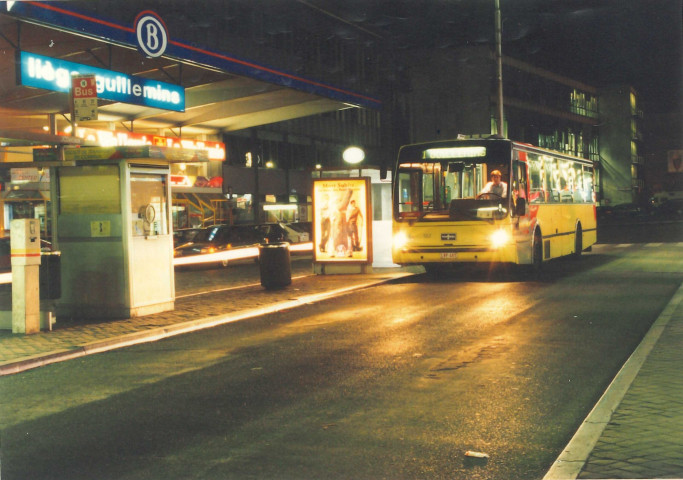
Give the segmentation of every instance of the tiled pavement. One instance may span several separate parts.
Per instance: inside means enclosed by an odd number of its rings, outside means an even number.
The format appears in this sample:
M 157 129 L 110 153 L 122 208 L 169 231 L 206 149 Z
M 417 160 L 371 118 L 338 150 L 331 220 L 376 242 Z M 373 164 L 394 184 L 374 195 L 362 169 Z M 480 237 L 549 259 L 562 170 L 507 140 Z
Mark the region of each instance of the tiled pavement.
M 578 478 L 584 479 L 625 478 L 683 478 L 683 302 L 679 302 L 670 322 L 664 329 L 656 345 L 647 358 L 594 448 Z
M 547 474 L 543 480 L 604 479 L 683 479 L 683 284 L 650 329 L 641 343 L 633 353 Z
M 596 405 L 596 410 L 603 410 L 604 424 L 596 426 L 590 415 L 570 443 L 546 475 L 545 480 L 606 478 L 621 479 L 683 478 L 683 285 L 676 294 L 639 347 L 600 400 L 614 398 L 605 406 Z M 191 288 L 179 293 L 174 311 L 132 319 L 102 322 L 58 321 L 56 329 L 49 333 L 33 335 L 15 335 L 0 330 L 0 374 L 9 374 L 49 362 L 117 347 L 154 336 L 161 337 L 280 309 L 293 307 L 352 290 L 369 287 L 413 272 L 401 269 L 380 269 L 368 274 L 349 275 L 296 275 L 289 287 L 279 290 L 265 290 L 255 278 L 248 279 L 247 285 L 233 285 L 200 295 L 194 295 Z M 566 462 L 564 455 L 571 451 L 584 452 Z M 620 387 L 624 392 L 612 392 Z
M 53 331 L 30 335 L 13 334 L 6 330 L 0 332 L 0 375 L 15 373 L 49 363 L 122 346 L 141 341 L 169 336 L 256 315 L 294 307 L 348 291 L 362 288 L 410 274 L 409 269 L 376 269 L 371 273 L 359 275 L 348 274 L 340 275 L 297 275 L 293 270 L 292 285 L 281 289 L 263 289 L 258 279 L 248 278 L 245 284 L 234 284 L 200 295 L 191 294 L 191 287 L 177 297 L 174 310 L 136 318 L 104 321 L 68 320 L 58 318 Z M 203 280 L 200 275 L 193 283 L 199 283 Z

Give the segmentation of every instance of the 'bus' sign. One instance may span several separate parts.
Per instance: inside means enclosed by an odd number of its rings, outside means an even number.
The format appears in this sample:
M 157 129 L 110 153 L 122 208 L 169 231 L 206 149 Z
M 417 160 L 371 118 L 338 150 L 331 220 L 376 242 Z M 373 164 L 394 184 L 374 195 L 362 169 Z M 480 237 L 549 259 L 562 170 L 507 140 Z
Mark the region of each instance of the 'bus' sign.
M 97 90 L 96 75 L 77 75 L 72 77 L 72 84 L 71 93 L 73 104 L 73 108 L 74 120 L 78 122 L 92 120 L 96 120 L 98 115 Z

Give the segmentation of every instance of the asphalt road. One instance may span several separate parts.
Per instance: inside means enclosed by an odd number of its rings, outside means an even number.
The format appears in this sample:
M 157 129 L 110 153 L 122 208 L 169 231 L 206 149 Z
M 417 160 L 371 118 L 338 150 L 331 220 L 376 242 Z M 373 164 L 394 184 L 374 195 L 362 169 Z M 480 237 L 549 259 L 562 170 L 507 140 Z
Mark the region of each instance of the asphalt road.
M 448 278 L 416 277 L 285 312 L 162 341 L 62 363 L 0 379 L 3 479 L 298 479 L 377 478 L 522 479 L 541 478 L 683 279 L 683 262 L 676 244 L 628 244 L 615 242 L 596 247 L 579 261 L 554 261 L 540 281 L 525 282 L 507 272 L 466 269 Z M 469 449 L 489 454 L 488 460 L 473 460 L 463 454 Z

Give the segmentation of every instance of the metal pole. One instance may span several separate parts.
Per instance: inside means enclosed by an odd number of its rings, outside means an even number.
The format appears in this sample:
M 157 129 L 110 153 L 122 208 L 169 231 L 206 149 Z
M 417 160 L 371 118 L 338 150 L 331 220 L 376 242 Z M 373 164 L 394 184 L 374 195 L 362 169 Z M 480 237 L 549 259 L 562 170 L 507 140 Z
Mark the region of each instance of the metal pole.
M 503 101 L 502 59 L 502 25 L 500 7 L 500 0 L 494 0 L 495 4 L 495 29 L 496 51 L 496 62 L 497 64 L 496 75 L 498 91 L 497 100 L 498 135 L 504 138 L 504 124 Z

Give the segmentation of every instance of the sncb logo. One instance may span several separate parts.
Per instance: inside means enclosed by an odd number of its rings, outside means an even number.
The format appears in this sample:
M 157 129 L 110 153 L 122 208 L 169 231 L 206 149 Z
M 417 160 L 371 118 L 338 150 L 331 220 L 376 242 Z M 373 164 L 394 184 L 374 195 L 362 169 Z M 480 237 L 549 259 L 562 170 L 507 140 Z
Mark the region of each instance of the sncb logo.
M 137 17 L 135 23 L 135 27 L 138 44 L 142 52 L 149 57 L 159 57 L 164 53 L 168 44 L 168 34 L 165 24 L 157 14 L 151 11 L 143 11 Z

